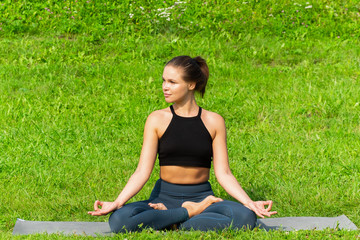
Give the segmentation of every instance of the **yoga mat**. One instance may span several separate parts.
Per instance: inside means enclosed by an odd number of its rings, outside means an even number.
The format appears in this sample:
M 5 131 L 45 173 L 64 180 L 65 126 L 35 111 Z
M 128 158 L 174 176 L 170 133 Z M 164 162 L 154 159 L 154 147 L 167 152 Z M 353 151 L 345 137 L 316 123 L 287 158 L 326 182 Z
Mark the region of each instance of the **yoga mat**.
M 345 215 L 342 215 L 337 217 L 290 217 L 276 218 L 258 219 L 257 224 L 259 228 L 267 230 L 281 230 L 285 231 L 304 230 L 311 230 L 315 229 L 318 230 L 322 230 L 328 228 L 334 229 L 336 228 L 341 229 L 354 230 L 358 229 L 356 225 L 348 219 Z
M 67 235 L 73 235 L 98 236 L 98 235 L 103 236 L 112 235 L 108 222 L 64 222 L 42 221 L 28 221 L 20 219 L 17 219 L 13 232 L 13 235 L 26 235 L 40 233 L 46 233 L 50 234 L 55 233 L 59 233 Z
M 40 233 L 46 233 L 50 234 L 55 233 L 60 233 L 68 235 L 74 234 L 78 235 L 97 236 L 112 235 L 109 226 L 107 222 L 60 222 L 38 221 L 26 221 L 18 218 L 13 231 L 13 235 L 24 235 Z M 350 221 L 345 215 L 343 215 L 336 217 L 290 217 L 276 218 L 258 219 L 257 225 L 260 229 L 271 230 L 281 230 L 285 231 L 304 230 L 320 230 L 328 228 L 334 229 L 335 228 L 352 230 L 356 230 L 358 229 L 355 224 Z

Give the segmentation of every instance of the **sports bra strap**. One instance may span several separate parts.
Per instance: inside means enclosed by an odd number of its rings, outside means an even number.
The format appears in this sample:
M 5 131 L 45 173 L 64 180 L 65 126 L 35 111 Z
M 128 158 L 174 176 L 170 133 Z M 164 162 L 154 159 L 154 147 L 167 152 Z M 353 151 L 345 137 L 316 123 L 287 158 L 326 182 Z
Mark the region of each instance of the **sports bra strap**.
M 173 115 L 178 116 L 175 112 L 172 104 L 170 107 L 170 109 Z M 199 108 L 198 115 L 195 117 L 200 117 L 202 112 L 202 108 L 200 106 Z
M 200 118 L 202 110 L 201 106 L 200 108 L 199 106 L 199 111 L 197 117 L 199 117 Z
M 173 110 L 173 105 L 171 105 L 170 108 L 173 115 L 176 115 L 174 109 Z

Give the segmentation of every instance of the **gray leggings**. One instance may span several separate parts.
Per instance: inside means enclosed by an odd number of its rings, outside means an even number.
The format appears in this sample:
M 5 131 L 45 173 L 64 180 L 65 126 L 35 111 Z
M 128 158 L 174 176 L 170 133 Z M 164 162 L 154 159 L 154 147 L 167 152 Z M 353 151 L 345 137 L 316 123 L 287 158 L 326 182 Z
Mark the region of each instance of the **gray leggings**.
M 121 208 L 112 213 L 109 219 L 109 224 L 112 232 L 138 231 L 143 228 L 150 227 L 157 230 L 166 229 L 176 223 L 179 229 L 189 230 L 191 229 L 204 231 L 221 229 L 229 227 L 241 229 L 242 228 L 248 228 L 252 229 L 256 223 L 256 216 L 254 212 L 245 207 L 241 204 L 236 202 L 225 200 L 211 205 L 200 214 L 189 219 L 189 217 L 186 209 L 180 206 L 186 201 L 199 202 L 210 195 L 214 195 L 209 182 L 199 184 L 189 185 L 172 184 L 159 179 L 156 183 L 149 200 L 131 203 L 125 205 Z M 162 203 L 166 206 L 168 210 L 156 210 L 147 205 L 150 203 Z

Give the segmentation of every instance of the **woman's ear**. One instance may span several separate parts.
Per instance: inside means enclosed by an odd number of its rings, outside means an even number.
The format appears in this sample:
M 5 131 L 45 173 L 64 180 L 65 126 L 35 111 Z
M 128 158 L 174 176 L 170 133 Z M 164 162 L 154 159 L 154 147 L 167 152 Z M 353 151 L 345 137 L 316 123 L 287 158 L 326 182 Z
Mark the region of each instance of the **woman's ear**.
M 194 90 L 196 86 L 196 82 L 190 82 L 192 83 L 188 83 L 188 89 L 192 91 L 193 90 Z

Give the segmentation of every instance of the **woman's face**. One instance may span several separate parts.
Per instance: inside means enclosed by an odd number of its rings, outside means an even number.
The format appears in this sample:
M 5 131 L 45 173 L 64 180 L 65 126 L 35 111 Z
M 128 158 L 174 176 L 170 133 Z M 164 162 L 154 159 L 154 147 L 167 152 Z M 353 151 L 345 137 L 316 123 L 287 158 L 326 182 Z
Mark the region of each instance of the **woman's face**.
M 182 70 L 183 69 L 169 65 L 164 68 L 163 77 L 162 75 L 163 81 L 162 87 L 166 102 L 171 103 L 172 103 L 184 100 L 192 94 L 193 95 L 194 93 L 195 83 L 191 83 L 185 82 L 182 78 Z

